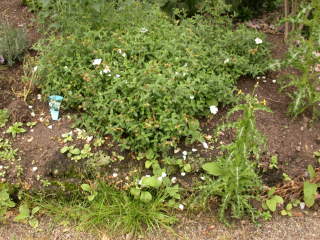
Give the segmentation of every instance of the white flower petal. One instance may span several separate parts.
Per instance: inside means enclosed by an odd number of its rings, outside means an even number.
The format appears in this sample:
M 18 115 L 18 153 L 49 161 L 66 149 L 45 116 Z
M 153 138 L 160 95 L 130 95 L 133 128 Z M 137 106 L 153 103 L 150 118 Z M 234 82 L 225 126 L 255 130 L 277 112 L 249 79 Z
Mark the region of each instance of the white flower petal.
M 256 39 L 255 37 L 255 42 L 256 44 L 260 44 L 263 43 L 262 39 L 261 39 L 257 37 Z
M 215 115 L 216 114 L 218 113 L 218 108 L 215 106 L 210 106 L 210 112 Z
M 102 59 L 94 59 L 92 63 L 92 65 L 100 65 L 102 61 Z

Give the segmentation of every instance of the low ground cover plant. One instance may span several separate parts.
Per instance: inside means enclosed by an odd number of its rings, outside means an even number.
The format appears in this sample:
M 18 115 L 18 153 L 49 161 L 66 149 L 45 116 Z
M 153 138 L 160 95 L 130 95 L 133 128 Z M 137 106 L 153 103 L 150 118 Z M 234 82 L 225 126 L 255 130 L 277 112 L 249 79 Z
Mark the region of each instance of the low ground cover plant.
M 72 1 L 65 6 L 79 7 L 78 11 L 66 12 L 57 17 L 60 33 L 60 37 L 52 36 L 35 47 L 40 52 L 39 67 L 40 86 L 45 95 L 59 94 L 65 97 L 65 107 L 81 111 L 79 124 L 102 135 L 111 134 L 124 148 L 144 152 L 151 150 L 155 153 L 165 153 L 184 138 L 188 142 L 201 141 L 198 117 L 210 115 L 210 106 L 226 105 L 234 100 L 233 93 L 236 80 L 242 75 L 257 75 L 268 70 L 269 51 L 262 35 L 243 27 L 233 31 L 229 21 L 223 21 L 223 27 L 213 24 L 200 15 L 193 18 L 174 22 L 153 5 L 127 1 L 114 7 L 111 3 L 100 6 L 98 10 L 90 9 L 85 5 L 77 5 Z M 99 21 L 91 20 L 94 11 L 99 11 L 102 15 L 98 15 Z M 86 14 L 80 22 L 72 21 L 79 14 Z M 67 15 L 69 22 L 63 21 Z

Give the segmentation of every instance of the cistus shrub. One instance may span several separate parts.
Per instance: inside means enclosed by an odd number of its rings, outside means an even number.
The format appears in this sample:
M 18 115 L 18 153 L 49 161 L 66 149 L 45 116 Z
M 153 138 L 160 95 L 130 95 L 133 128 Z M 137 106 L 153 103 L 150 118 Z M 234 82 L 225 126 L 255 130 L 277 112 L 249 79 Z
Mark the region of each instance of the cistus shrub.
M 47 95 L 58 94 L 65 97 L 64 107 L 68 109 L 77 109 L 81 114 L 78 120 L 79 124 L 102 135 L 110 134 L 125 148 L 129 148 L 134 151 L 144 151 L 165 152 L 183 139 L 190 143 L 202 139 L 198 117 L 210 115 L 210 106 L 224 105 L 233 101 L 233 93 L 236 81 L 242 75 L 256 75 L 267 71 L 269 62 L 269 52 L 263 34 L 243 28 L 233 31 L 227 20 L 223 26 L 209 22 L 205 17 L 201 16 L 175 21 L 170 18 L 156 6 L 132 1 L 125 1 L 116 7 L 103 5 L 99 10 L 101 14 L 97 15 L 93 23 L 87 19 L 94 18 L 94 9 L 86 10 L 90 6 L 77 4 L 78 9 L 73 9 L 59 14 L 68 14 L 70 22 L 64 22 L 65 16 L 61 15 L 55 18 L 61 33 L 40 42 L 36 48 L 40 52 L 38 70 L 42 92 Z M 77 22 L 73 20 L 80 14 Z

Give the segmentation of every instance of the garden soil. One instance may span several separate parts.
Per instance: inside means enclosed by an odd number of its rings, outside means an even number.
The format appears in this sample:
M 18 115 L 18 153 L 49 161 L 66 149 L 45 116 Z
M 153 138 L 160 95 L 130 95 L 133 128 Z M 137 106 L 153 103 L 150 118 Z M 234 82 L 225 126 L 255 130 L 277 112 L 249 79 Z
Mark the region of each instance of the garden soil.
M 261 101 L 265 100 L 272 113 L 258 112 L 257 117 L 258 127 L 267 138 L 268 153 L 264 156 L 261 166 L 266 170 L 261 172 L 265 185 L 274 186 L 283 184 L 283 172 L 292 178 L 305 176 L 307 165 L 319 166 L 313 155 L 314 152 L 320 150 L 320 122 L 312 122 L 308 113 L 294 120 L 290 119 L 286 113 L 290 100 L 285 93 L 279 91 L 279 80 L 283 74 L 291 70 L 279 72 L 272 72 L 254 79 L 245 77 L 239 80 L 237 88 L 246 93 L 252 93 L 257 83 L 259 83 L 254 93 Z M 25 86 L 20 79 L 23 74 L 22 64 L 17 64 L 9 69 L 0 64 L 0 109 L 7 108 L 10 112 L 12 121 L 19 121 L 23 122 L 36 121 L 37 125 L 30 131 L 17 137 L 13 140 L 14 148 L 18 148 L 20 159 L 19 164 L 24 169 L 23 176 L 18 177 L 20 182 L 26 190 L 37 185 L 38 179 L 45 176 L 53 176 L 53 170 L 63 171 L 68 168 L 68 160 L 59 151 L 63 144 L 58 140 L 62 133 L 70 131 L 71 121 L 65 115 L 59 122 L 51 122 L 46 101 L 37 97 L 39 90 L 35 89 L 30 94 L 26 95 Z M 312 211 L 298 209 L 293 211 L 293 217 L 287 217 L 275 216 L 272 221 L 264 222 L 259 226 L 253 224 L 245 220 L 237 221 L 230 227 L 226 227 L 217 221 L 214 214 L 207 213 L 195 216 L 182 212 L 178 212 L 179 224 L 173 227 L 175 233 L 160 230 L 141 239 L 184 239 L 205 240 L 257 239 L 315 240 L 320 239 L 320 220 L 318 212 L 319 203 L 315 207 Z M 111 237 L 106 233 L 100 233 L 94 236 L 78 230 L 73 227 L 60 225 L 43 216 L 40 221 L 40 225 L 37 229 L 33 229 L 24 224 L 15 223 L 11 221 L 0 225 L 0 240 L 36 240 L 97 239 L 101 240 L 116 239 L 134 239 L 135 237 L 128 235 L 116 238 Z M 0 22 L 6 21 L 15 26 L 26 29 L 30 42 L 30 46 L 38 40 L 41 35 L 36 32 L 36 25 L 32 19 L 33 15 L 21 4 L 21 0 L 0 0 Z M 273 57 L 282 58 L 287 50 L 283 40 L 283 35 L 279 32 L 268 32 L 268 39 L 273 49 Z M 226 110 L 222 109 L 217 115 L 201 123 L 205 133 L 210 133 L 215 126 L 220 122 Z M 278 164 L 277 169 L 268 170 L 269 160 L 272 155 L 278 155 Z M 9 172 L 6 181 L 14 183 L 17 175 L 17 170 Z M 15 216 L 16 210 L 9 212 L 8 216 Z M 30 50 L 29 54 L 33 55 L 37 53 Z M 1 138 L 5 133 L 0 133 Z

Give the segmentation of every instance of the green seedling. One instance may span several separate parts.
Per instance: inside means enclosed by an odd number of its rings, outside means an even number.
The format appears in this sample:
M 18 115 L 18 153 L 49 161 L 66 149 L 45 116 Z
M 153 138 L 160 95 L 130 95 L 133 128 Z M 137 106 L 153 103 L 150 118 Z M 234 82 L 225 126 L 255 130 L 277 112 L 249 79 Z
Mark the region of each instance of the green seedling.
M 0 128 L 4 127 L 7 122 L 9 118 L 9 114 L 7 110 L 5 109 L 0 109 Z
M 8 133 L 12 135 L 12 137 L 16 137 L 16 135 L 21 133 L 25 133 L 27 131 L 22 127 L 23 125 L 23 123 L 19 122 L 17 122 L 15 123 L 7 129 L 6 133 Z
M 269 167 L 269 169 L 275 169 L 273 168 L 278 169 L 278 159 L 277 155 L 273 155 L 270 160 Z
M 21 204 L 19 208 L 19 215 L 17 215 L 14 219 L 14 221 L 19 222 L 28 222 L 29 225 L 34 228 L 37 228 L 39 224 L 39 222 L 37 218 L 35 218 L 36 213 L 40 210 L 40 207 L 35 207 L 31 209 L 29 207 L 27 204 Z

